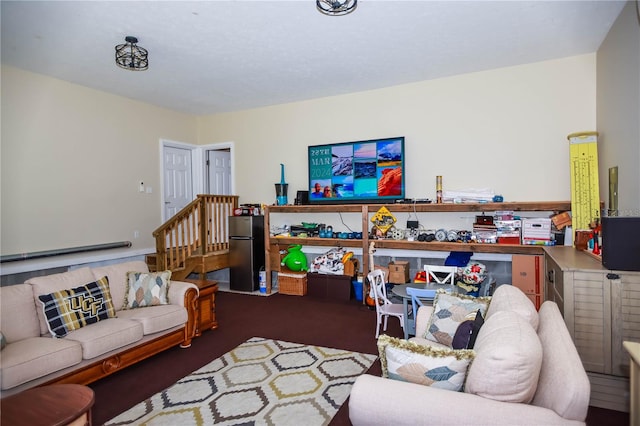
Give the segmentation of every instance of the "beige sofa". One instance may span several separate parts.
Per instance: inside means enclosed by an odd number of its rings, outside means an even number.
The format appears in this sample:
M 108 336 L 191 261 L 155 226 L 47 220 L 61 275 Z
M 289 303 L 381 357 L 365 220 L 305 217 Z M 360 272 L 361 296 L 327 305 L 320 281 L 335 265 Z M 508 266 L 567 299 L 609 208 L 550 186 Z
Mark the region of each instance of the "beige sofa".
M 502 285 L 497 288 L 485 316 L 485 322 L 480 329 L 474 348 L 475 357 L 468 369 L 464 389 L 459 392 L 363 374 L 356 381 L 350 394 L 349 415 L 353 425 L 576 425 L 584 425 L 590 396 L 590 385 L 580 359 L 556 303 L 545 301 L 538 312 L 520 290 L 510 285 Z M 434 307 L 420 307 L 416 321 L 416 336 L 424 336 Z M 442 346 L 419 337 L 410 339 L 422 345 Z
M 106 376 L 173 346 L 189 347 L 195 332 L 198 290 L 197 285 L 171 280 L 168 289 L 168 304 L 132 309 L 123 309 L 125 299 L 127 271 L 148 272 L 147 265 L 141 260 L 94 268 L 86 267 L 64 273 L 32 278 L 24 283 L 0 288 L 0 330 L 6 341 L 6 346 L 0 352 L 0 369 L 1 393 L 2 397 L 36 386 L 55 383 L 71 383 L 86 384 Z M 62 338 L 53 338 L 48 328 L 43 309 L 38 296 L 85 285 L 94 281 L 107 276 L 116 317 L 105 319 L 72 331 Z

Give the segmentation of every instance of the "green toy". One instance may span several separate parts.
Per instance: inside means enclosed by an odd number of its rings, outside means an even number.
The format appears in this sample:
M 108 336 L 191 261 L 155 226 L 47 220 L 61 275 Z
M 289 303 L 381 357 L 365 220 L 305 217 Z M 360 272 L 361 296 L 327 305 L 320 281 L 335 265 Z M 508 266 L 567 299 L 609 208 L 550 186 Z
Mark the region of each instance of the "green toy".
M 302 245 L 290 245 L 287 250 L 288 253 L 282 260 L 280 265 L 285 266 L 292 271 L 296 272 L 303 271 L 307 271 L 307 259 L 305 254 L 301 250 Z

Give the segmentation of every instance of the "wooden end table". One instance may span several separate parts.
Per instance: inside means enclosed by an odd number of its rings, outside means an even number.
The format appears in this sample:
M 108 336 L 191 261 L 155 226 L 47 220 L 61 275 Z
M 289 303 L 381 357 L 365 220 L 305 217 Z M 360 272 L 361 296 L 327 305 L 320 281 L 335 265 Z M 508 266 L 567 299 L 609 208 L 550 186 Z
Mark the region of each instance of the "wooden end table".
M 202 332 L 211 329 L 216 329 L 218 325 L 215 312 L 215 299 L 218 288 L 218 282 L 214 280 L 186 279 L 184 281 L 195 284 L 199 288 L 198 307 L 198 318 L 196 326 L 196 336 L 200 336 Z
M 70 384 L 58 384 L 33 388 L 0 400 L 0 423 L 4 426 L 60 426 L 64 425 L 79 426 L 92 426 L 91 409 L 94 403 L 94 393 L 92 389 L 84 385 Z

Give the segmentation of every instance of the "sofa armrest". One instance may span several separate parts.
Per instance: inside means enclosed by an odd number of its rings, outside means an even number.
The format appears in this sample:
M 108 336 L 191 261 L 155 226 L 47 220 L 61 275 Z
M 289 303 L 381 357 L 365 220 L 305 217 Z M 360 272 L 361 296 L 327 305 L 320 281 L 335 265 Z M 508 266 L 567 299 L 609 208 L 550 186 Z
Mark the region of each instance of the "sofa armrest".
M 463 425 L 467 424 L 480 425 L 490 424 L 495 425 L 584 425 L 584 423 L 564 419 L 551 410 L 527 404 L 501 402 L 462 392 L 457 392 L 364 374 L 357 378 L 351 391 L 349 401 L 349 416 L 353 426 L 364 425 Z
M 177 281 L 171 280 L 168 291 L 168 298 L 170 303 L 176 305 L 185 306 L 185 296 L 190 288 L 195 289 L 196 293 L 196 300 L 199 293 L 199 290 L 197 286 L 191 283 L 181 281 Z
M 433 306 L 422 306 L 417 310 L 416 321 L 416 332 L 415 337 L 423 337 L 427 330 L 428 323 L 431 317 L 433 310 Z
M 184 343 L 180 346 L 184 348 L 191 346 L 191 339 L 196 335 L 197 327 L 197 322 L 199 317 L 198 310 L 198 304 L 199 288 L 194 284 L 181 281 L 174 281 L 172 280 L 168 290 L 168 296 L 170 304 L 179 305 L 185 307 L 188 315 L 188 321 L 185 327 Z

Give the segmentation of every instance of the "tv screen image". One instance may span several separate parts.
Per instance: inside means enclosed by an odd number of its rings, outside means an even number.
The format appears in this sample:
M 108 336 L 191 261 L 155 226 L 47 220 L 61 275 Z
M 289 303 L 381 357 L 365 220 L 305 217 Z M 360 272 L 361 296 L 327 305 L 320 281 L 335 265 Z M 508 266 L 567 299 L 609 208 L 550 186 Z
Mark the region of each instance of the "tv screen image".
M 309 202 L 319 204 L 324 203 L 329 204 L 370 202 L 375 203 L 405 199 L 404 169 L 404 137 L 391 138 L 309 146 L 308 151 L 309 179 Z

